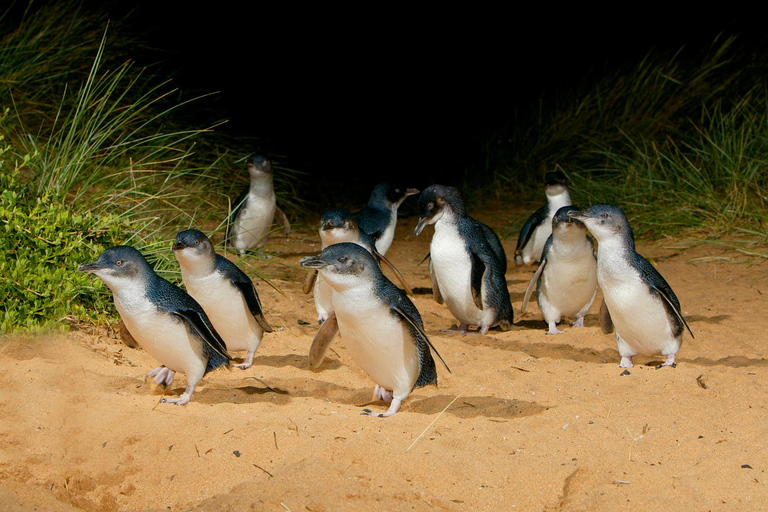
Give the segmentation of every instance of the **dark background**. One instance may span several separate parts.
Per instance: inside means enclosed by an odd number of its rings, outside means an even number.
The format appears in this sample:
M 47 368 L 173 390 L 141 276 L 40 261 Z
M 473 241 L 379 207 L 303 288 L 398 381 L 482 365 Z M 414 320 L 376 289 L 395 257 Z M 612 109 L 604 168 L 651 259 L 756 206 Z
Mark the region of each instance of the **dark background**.
M 210 2 L 204 9 L 183 1 L 128 2 L 119 0 L 109 4 L 94 2 L 91 8 L 106 9 L 113 20 L 120 20 L 122 30 L 133 31 L 147 41 L 147 48 L 136 52 L 140 65 L 163 59 L 156 73 L 169 78 L 189 96 L 202 92 L 219 91 L 215 97 L 192 108 L 192 121 L 202 126 L 227 118 L 222 132 L 251 138 L 258 147 L 229 148 L 244 157 L 256 151 L 280 156 L 283 164 L 309 174 L 309 183 L 355 184 L 362 190 L 383 180 L 405 180 L 404 185 L 421 187 L 434 182 L 458 184 L 483 168 L 481 147 L 494 135 L 511 129 L 514 122 L 623 64 L 639 62 L 651 49 L 695 52 L 710 45 L 718 35 L 740 34 L 742 47 L 762 51 L 765 33 L 757 13 L 742 12 L 684 13 L 643 10 L 565 11 L 551 4 L 540 8 L 510 3 L 501 8 L 417 9 L 381 4 L 354 5 L 344 9 L 324 4 L 279 7 L 261 2 Z

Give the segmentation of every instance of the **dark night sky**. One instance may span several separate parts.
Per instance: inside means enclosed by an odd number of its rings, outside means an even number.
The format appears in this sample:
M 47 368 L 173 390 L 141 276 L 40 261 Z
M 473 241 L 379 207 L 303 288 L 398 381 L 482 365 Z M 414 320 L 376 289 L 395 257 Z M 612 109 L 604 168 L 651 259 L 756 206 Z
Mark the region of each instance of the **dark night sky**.
M 527 108 L 543 94 L 566 91 L 589 74 L 626 61 L 636 62 L 652 48 L 700 47 L 711 43 L 719 32 L 746 34 L 745 38 L 763 37 L 740 19 L 719 13 L 701 21 L 688 18 L 656 20 L 656 13 L 635 13 L 617 18 L 609 12 L 571 14 L 559 12 L 522 13 L 497 10 L 398 12 L 371 5 L 344 10 L 327 6 L 283 9 L 215 3 L 203 11 L 190 8 L 188 3 L 173 0 L 140 5 L 132 19 L 150 36 L 151 45 L 168 50 L 176 83 L 183 88 L 222 92 L 213 103 L 215 114 L 230 120 L 225 130 L 261 138 L 265 150 L 287 155 L 292 165 L 317 175 L 354 178 L 374 183 L 392 175 L 419 179 L 418 187 L 432 181 L 453 182 L 479 160 L 481 142 L 513 118 L 516 108 Z M 242 147 L 243 156 L 252 150 Z

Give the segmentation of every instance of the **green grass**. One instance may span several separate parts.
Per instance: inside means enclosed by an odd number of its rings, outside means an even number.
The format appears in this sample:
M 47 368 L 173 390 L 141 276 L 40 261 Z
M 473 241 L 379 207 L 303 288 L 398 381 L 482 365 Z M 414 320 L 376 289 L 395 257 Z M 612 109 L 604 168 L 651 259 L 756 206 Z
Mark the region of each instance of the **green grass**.
M 584 207 L 599 202 L 616 204 L 626 210 L 637 235 L 651 238 L 686 233 L 707 237 L 717 237 L 748 228 L 762 234 L 766 231 L 768 179 L 765 170 L 768 135 L 768 99 L 764 77 L 767 66 L 739 47 L 737 38 L 719 38 L 703 52 L 680 51 L 670 54 L 651 52 L 641 62 L 607 73 L 558 100 L 543 99 L 538 110 L 520 118 L 511 133 L 501 132 L 487 144 L 485 169 L 495 174 L 497 185 L 539 204 L 543 199 L 541 182 L 545 172 L 559 168 L 570 178 L 573 202 Z
M 7 257 L 0 271 L 0 299 L 6 308 L 0 320 L 0 333 L 20 329 L 65 328 L 73 322 L 108 322 L 115 314 L 107 288 L 97 280 L 76 271 L 78 265 L 95 260 L 107 246 L 129 244 L 139 249 L 162 276 L 178 282 L 178 266 L 169 247 L 176 232 L 194 226 L 221 241 L 226 217 L 237 190 L 232 189 L 248 181 L 242 160 L 257 148 L 250 145 L 246 153 L 225 148 L 238 142 L 218 137 L 213 127 L 188 127 L 179 114 L 205 100 L 204 96 L 184 100 L 168 81 L 158 80 L 129 60 L 119 59 L 130 41 L 100 16 L 79 11 L 75 3 L 49 3 L 28 14 L 19 26 L 0 30 L 0 106 L 5 105 L 5 116 L 0 119 L 1 167 L 3 186 L 0 240 Z M 276 187 L 281 193 L 281 205 L 289 214 L 302 206 L 293 189 L 284 185 L 296 183 L 297 173 L 282 168 L 277 162 Z M 262 271 L 249 266 L 252 277 Z

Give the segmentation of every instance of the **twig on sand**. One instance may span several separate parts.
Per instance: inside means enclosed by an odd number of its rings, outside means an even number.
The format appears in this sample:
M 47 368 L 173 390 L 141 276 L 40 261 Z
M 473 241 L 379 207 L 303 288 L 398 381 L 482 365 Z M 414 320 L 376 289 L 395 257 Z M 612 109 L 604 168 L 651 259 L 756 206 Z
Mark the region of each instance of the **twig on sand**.
M 424 435 L 429 429 L 447 410 L 454 403 L 463 395 L 460 393 L 436 416 L 433 420 L 421 433 L 413 442 L 406 451 L 406 453 L 410 451 L 413 447 Z
M 252 463 L 254 467 L 255 467 L 259 469 L 271 477 L 274 478 L 274 477 L 270 472 L 258 465 L 254 463 Z

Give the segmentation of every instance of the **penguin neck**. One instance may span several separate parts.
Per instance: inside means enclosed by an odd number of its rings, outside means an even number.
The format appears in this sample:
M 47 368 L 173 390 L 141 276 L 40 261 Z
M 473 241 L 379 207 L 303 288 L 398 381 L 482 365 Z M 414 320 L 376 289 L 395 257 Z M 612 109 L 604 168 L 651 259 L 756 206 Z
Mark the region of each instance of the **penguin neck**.
M 272 174 L 261 173 L 251 176 L 249 191 L 249 194 L 259 196 L 264 196 L 274 192 L 273 179 Z
M 215 256 L 211 258 L 201 258 L 192 260 L 187 258 L 177 258 L 182 272 L 182 277 L 186 276 L 194 278 L 200 278 L 211 274 L 216 269 Z
M 557 252 L 565 256 L 580 254 L 586 250 L 591 251 L 591 245 L 588 240 L 586 234 L 586 230 L 571 226 L 570 228 L 556 228 L 553 232 L 553 248 L 556 247 Z
M 436 233 L 437 232 L 443 229 L 455 229 L 461 216 L 456 214 L 452 209 L 448 207 L 444 207 L 442 212 L 439 217 L 434 223 Z
M 562 187 L 562 190 L 553 190 L 551 194 L 550 191 L 547 191 L 547 199 L 550 213 L 550 217 L 554 216 L 558 209 L 564 206 L 568 206 L 572 204 L 569 191 L 566 187 Z
M 633 249 L 624 237 L 620 236 L 611 236 L 598 241 L 598 267 L 599 273 L 608 276 L 626 276 L 627 267 L 631 266 L 631 253 Z

